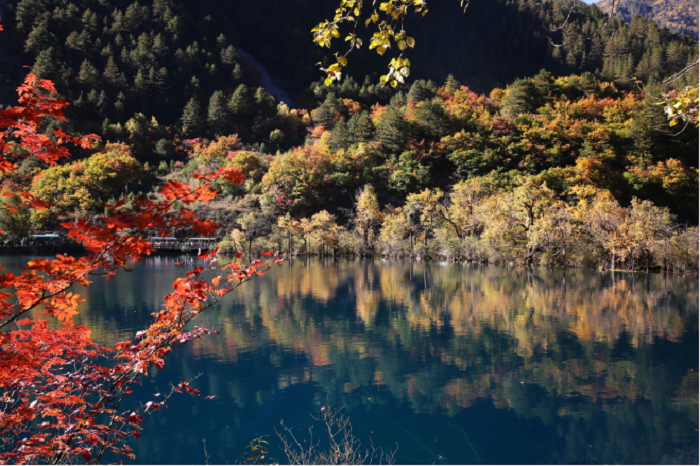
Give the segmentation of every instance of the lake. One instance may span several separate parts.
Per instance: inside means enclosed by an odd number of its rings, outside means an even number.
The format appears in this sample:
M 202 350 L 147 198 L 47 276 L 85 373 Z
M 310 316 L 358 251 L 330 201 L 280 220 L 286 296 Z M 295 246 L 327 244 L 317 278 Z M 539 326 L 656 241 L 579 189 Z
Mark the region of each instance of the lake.
M 305 440 L 314 414 L 323 406 L 343 407 L 361 441 L 392 449 L 398 445 L 396 463 L 444 464 L 541 463 L 660 463 L 698 455 L 698 278 L 652 274 L 612 274 L 589 271 L 373 260 L 310 260 L 294 259 L 247 284 L 202 316 L 196 324 L 222 332 L 180 349 L 166 361 L 166 368 L 144 380 L 136 404 L 168 389 L 168 384 L 201 375 L 191 384 L 202 391 L 202 398 L 181 394 L 170 399 L 169 408 L 147 419 L 142 439 L 132 439 L 138 464 L 204 464 L 203 438 L 213 464 L 234 463 L 251 439 L 264 434 L 274 447 L 281 420 Z M 194 267 L 199 259 L 159 256 L 150 258 L 111 281 L 96 280 L 86 291 L 77 322 L 91 326 L 94 339 L 106 345 L 134 338 L 134 332 L 145 327 L 183 268 L 175 265 L 179 259 Z M 26 257 L 2 257 L 4 269 L 17 269 Z M 272 456 L 286 462 L 281 452 L 273 447 Z M 315 424 L 315 435 L 321 435 L 321 425 Z

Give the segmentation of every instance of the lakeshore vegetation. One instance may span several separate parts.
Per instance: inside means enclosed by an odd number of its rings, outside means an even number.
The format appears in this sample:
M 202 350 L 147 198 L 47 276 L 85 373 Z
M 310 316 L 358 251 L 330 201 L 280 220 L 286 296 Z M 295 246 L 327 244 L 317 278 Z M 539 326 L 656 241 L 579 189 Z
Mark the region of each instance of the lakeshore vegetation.
M 123 200 L 128 207 L 139 194 L 159 198 L 152 189 L 165 179 L 197 183 L 192 175 L 236 166 L 246 177 L 244 185 L 216 181 L 224 198 L 193 208 L 224 227 L 220 236 L 222 253 L 276 250 L 291 254 L 377 254 L 399 257 L 435 257 L 503 263 L 689 272 L 697 271 L 698 141 L 694 131 L 672 136 L 661 108 L 638 91 L 620 91 L 614 83 L 598 81 L 592 74 L 556 78 L 544 70 L 532 78 L 523 79 L 487 95 L 477 94 L 451 77 L 441 86 L 419 79 L 407 89 L 394 91 L 386 104 L 363 105 L 361 90 L 319 85 L 314 88 L 322 101 L 311 113 L 279 104 L 272 117 L 283 128 L 306 134 L 304 144 L 271 154 L 267 144 L 245 144 L 238 134 L 206 138 L 180 138 L 172 153 L 185 153 L 183 160 L 165 159 L 152 165 L 138 156 L 146 141 L 171 130 L 141 116 L 126 123 L 133 131 L 125 141 L 108 142 L 88 156 L 68 164 L 45 168 L 29 157 L 13 177 L 5 177 L 5 186 L 21 186 L 52 205 L 44 211 L 4 212 L 0 220 L 9 237 L 18 238 L 37 228 L 50 228 L 57 222 L 99 214 L 105 200 Z M 208 113 L 209 121 L 232 116 L 213 96 Z M 255 111 L 257 101 L 252 95 L 249 104 Z

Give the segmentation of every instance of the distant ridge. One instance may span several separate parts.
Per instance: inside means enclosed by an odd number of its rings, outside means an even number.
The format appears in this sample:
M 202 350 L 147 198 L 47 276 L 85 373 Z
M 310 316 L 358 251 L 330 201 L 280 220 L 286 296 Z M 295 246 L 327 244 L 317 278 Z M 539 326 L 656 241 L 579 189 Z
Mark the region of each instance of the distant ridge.
M 667 27 L 671 31 L 689 35 L 698 41 L 698 17 L 699 13 L 698 0 L 615 0 L 615 17 L 630 23 L 633 16 L 638 15 L 653 19 L 661 27 Z M 610 11 L 612 0 L 602 0 L 595 4 L 606 13 Z

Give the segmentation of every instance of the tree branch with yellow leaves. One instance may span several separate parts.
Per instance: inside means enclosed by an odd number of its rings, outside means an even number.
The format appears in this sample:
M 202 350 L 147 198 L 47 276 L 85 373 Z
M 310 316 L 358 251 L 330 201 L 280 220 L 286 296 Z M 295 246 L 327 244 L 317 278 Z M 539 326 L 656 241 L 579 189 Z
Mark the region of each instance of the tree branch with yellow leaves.
M 410 60 L 404 57 L 404 52 L 409 48 L 415 47 L 415 39 L 407 35 L 404 26 L 404 20 L 411 12 L 424 16 L 428 13 L 427 0 L 389 0 L 381 2 L 377 0 L 340 0 L 340 5 L 336 10 L 333 20 L 325 20 L 312 30 L 314 43 L 322 47 L 331 48 L 333 40 L 341 37 L 340 26 L 347 25 L 352 29 L 343 39 L 350 44 L 344 53 L 335 53 L 336 63 L 322 69 L 327 76 L 324 84 L 329 85 L 342 79 L 342 68 L 348 64 L 347 57 L 354 50 L 363 47 L 363 41 L 358 35 L 358 28 L 362 23 L 367 28 L 373 25 L 375 29 L 369 42 L 369 49 L 374 50 L 382 56 L 395 46 L 399 52 L 398 56 L 391 59 L 388 73 L 380 78 L 381 83 L 395 87 L 400 83 L 404 83 L 406 78 L 410 73 Z M 460 0 L 462 8 L 466 9 L 470 0 Z

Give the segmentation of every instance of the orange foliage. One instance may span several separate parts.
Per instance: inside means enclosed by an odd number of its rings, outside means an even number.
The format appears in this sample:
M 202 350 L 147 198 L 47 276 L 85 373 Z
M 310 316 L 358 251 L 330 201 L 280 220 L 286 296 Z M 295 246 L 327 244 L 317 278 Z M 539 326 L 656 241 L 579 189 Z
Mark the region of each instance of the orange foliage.
M 384 114 L 387 112 L 388 108 L 377 103 L 373 106 L 372 107 L 371 115 L 370 115 L 372 120 L 375 125 L 378 124 Z
M 682 195 L 688 192 L 689 190 L 697 187 L 698 169 L 683 166 L 683 163 L 675 159 L 671 158 L 663 162 L 659 162 L 643 169 L 636 166 L 628 167 L 628 172 L 662 186 L 664 190 L 672 194 L 678 195 Z
M 320 138 L 325 132 L 326 131 L 324 126 L 320 125 L 315 127 L 311 133 L 311 137 L 314 138 Z
M 196 140 L 197 142 L 191 146 L 191 151 L 190 158 L 196 159 L 200 165 L 208 166 L 214 163 L 222 163 L 226 156 L 232 151 L 240 150 L 243 146 L 240 139 L 236 133 L 232 135 L 219 137 L 216 141 L 212 141 L 207 144 L 208 140 Z
M 343 103 L 348 110 L 348 112 L 350 116 L 354 116 L 358 114 L 362 111 L 362 107 L 361 104 L 351 99 L 343 99 Z

